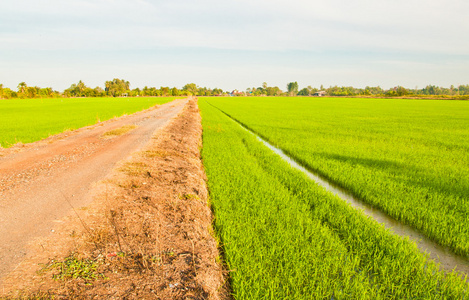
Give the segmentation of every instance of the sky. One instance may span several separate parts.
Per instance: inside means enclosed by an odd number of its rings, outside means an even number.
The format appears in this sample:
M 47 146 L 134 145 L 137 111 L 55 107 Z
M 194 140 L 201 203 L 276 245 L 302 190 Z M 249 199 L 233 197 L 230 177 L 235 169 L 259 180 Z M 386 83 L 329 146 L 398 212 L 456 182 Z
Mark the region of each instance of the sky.
M 469 0 L 330 0 L 326 1 L 231 0 L 0 0 L 0 84 L 15 90 L 21 81 L 30 86 L 50 87 L 62 91 L 81 80 L 89 87 L 104 86 L 104 82 L 117 77 L 131 82 L 131 88 L 150 86 L 180 87 L 192 82 L 202 87 L 245 90 L 250 87 L 259 87 L 264 82 L 285 90 L 288 82 L 297 81 L 300 87 L 339 86 L 363 87 L 368 86 L 422 88 L 429 84 L 447 87 L 451 85 L 469 84 Z

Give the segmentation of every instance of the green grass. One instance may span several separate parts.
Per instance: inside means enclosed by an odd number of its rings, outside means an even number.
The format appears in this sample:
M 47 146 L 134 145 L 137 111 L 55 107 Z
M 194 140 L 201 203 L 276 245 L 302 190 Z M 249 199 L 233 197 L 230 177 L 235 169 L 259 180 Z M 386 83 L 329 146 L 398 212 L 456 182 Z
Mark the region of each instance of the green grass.
M 208 103 L 206 99 L 200 99 L 199 104 L 202 111 L 203 135 L 202 156 L 208 179 L 211 201 L 215 216 L 214 226 L 223 248 L 225 260 L 230 270 L 230 277 L 235 299 L 449 299 L 464 299 L 469 297 L 468 284 L 453 273 L 444 274 L 421 254 L 414 244 L 390 233 L 381 225 L 369 219 L 332 194 L 326 192 L 299 171 L 295 170 L 236 123 Z
M 65 261 L 52 261 L 42 269 L 41 268 L 40 272 L 47 272 L 52 270 L 54 274 L 51 276 L 56 280 L 82 279 L 86 282 L 94 281 L 98 279 L 107 279 L 104 275 L 98 272 L 98 268 L 102 262 L 98 262 L 91 259 L 81 258 L 76 254 L 72 254 L 63 260 Z
M 394 218 L 412 226 L 440 244 L 450 247 L 454 252 L 469 256 L 469 103 L 462 101 L 437 101 L 390 99 L 304 98 L 266 97 L 260 98 L 214 98 L 207 100 L 241 122 L 268 141 L 280 148 L 305 166 L 350 191 L 358 198 L 384 211 Z
M 174 97 L 136 97 L 134 98 L 95 98 L 49 99 L 24 99 L 0 100 L 0 146 L 5 148 L 13 145 L 19 142 L 28 143 L 43 139 L 51 135 L 79 128 L 126 114 L 131 114 L 148 108 L 157 104 L 161 104 L 166 103 L 175 99 Z

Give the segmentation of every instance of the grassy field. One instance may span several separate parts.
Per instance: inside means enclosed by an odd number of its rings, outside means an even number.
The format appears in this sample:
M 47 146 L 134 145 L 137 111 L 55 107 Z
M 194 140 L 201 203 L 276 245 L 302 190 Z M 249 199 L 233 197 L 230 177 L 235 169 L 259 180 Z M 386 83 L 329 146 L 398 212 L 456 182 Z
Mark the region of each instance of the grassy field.
M 265 98 L 214 98 L 206 100 L 241 122 L 267 140 L 280 148 L 307 167 L 352 192 L 355 196 L 387 213 L 397 219 L 416 228 L 429 237 L 463 255 L 469 256 L 469 102 L 459 101 L 437 101 L 388 99 L 298 98 L 269 97 Z
M 228 266 L 235 299 L 460 299 L 469 297 L 468 284 L 454 274 L 444 274 L 421 254 L 414 244 L 390 233 L 381 225 L 365 217 L 340 199 L 325 191 L 268 149 L 253 136 L 209 103 L 230 108 L 244 115 L 241 110 L 249 116 L 255 111 L 260 120 L 266 120 L 266 110 L 261 111 L 246 102 L 235 105 L 239 98 L 226 100 L 199 99 L 203 123 L 203 159 L 206 170 L 212 205 L 215 216 L 215 229 L 224 251 L 225 260 Z
M 0 100 L 0 147 L 9 147 L 19 142 L 26 143 L 30 143 L 67 130 L 71 130 L 90 125 L 116 117 L 146 109 L 157 104 L 162 104 L 174 100 L 175 97 L 139 97 L 135 98 L 92 98 L 50 99 Z

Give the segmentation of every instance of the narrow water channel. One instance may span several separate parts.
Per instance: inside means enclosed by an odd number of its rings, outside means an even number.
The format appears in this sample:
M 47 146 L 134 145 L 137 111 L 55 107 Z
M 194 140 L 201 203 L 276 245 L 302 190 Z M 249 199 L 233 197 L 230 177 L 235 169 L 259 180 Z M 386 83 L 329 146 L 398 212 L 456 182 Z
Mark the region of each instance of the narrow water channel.
M 455 270 L 463 274 L 468 275 L 465 280 L 469 280 L 469 259 L 458 255 L 453 252 L 447 247 L 438 244 L 411 227 L 401 223 L 381 211 L 354 197 L 352 194 L 317 174 L 315 174 L 302 166 L 293 159 L 287 155 L 280 149 L 270 144 L 248 128 L 232 117 L 219 109 L 223 113 L 241 126 L 245 130 L 257 137 L 257 139 L 287 162 L 294 168 L 299 170 L 305 174 L 311 179 L 326 190 L 336 195 L 348 203 L 353 207 L 360 210 L 369 217 L 382 224 L 394 233 L 402 237 L 406 237 L 415 242 L 422 253 L 428 253 L 430 258 L 440 264 L 440 267 L 448 271 Z
M 287 162 L 294 168 L 299 170 L 305 174 L 311 179 L 326 190 L 338 196 L 349 203 L 353 207 L 362 210 L 364 214 L 372 218 L 383 225 L 394 233 L 400 236 L 407 237 L 416 243 L 421 252 L 427 252 L 430 258 L 438 262 L 443 269 L 450 271 L 454 269 L 462 273 L 469 275 L 469 260 L 452 252 L 449 248 L 436 243 L 411 227 L 401 223 L 379 210 L 355 198 L 352 194 L 303 167 L 290 157 L 285 154 L 282 150 L 272 145 L 251 131 L 243 127 L 251 133 L 255 135 L 257 139 Z

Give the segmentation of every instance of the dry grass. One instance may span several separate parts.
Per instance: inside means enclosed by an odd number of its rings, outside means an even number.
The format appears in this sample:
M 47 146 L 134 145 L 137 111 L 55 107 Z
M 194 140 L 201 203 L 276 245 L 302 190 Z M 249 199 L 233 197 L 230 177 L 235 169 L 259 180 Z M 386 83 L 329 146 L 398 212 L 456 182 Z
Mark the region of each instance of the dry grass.
M 105 132 L 102 136 L 102 138 L 107 139 L 122 135 L 123 135 L 134 129 L 138 127 L 137 125 L 126 125 L 119 128 Z
M 143 151 L 129 162 L 121 164 L 111 179 L 102 184 L 103 191 L 88 210 L 80 211 L 80 216 L 73 226 L 65 226 L 62 231 L 63 241 L 68 240 L 69 246 L 61 251 L 49 253 L 49 260 L 42 262 L 41 272 L 24 281 L 23 287 L 10 292 L 10 296 L 20 297 L 29 296 L 41 299 L 42 295 L 63 299 L 75 298 L 118 299 L 228 299 L 229 295 L 216 241 L 211 227 L 212 215 L 207 202 L 208 194 L 205 184 L 205 175 L 200 159 L 201 130 L 200 117 L 196 103 L 192 101 L 184 110 L 182 114 L 157 135 Z M 50 240 L 46 247 L 57 248 L 56 241 Z

